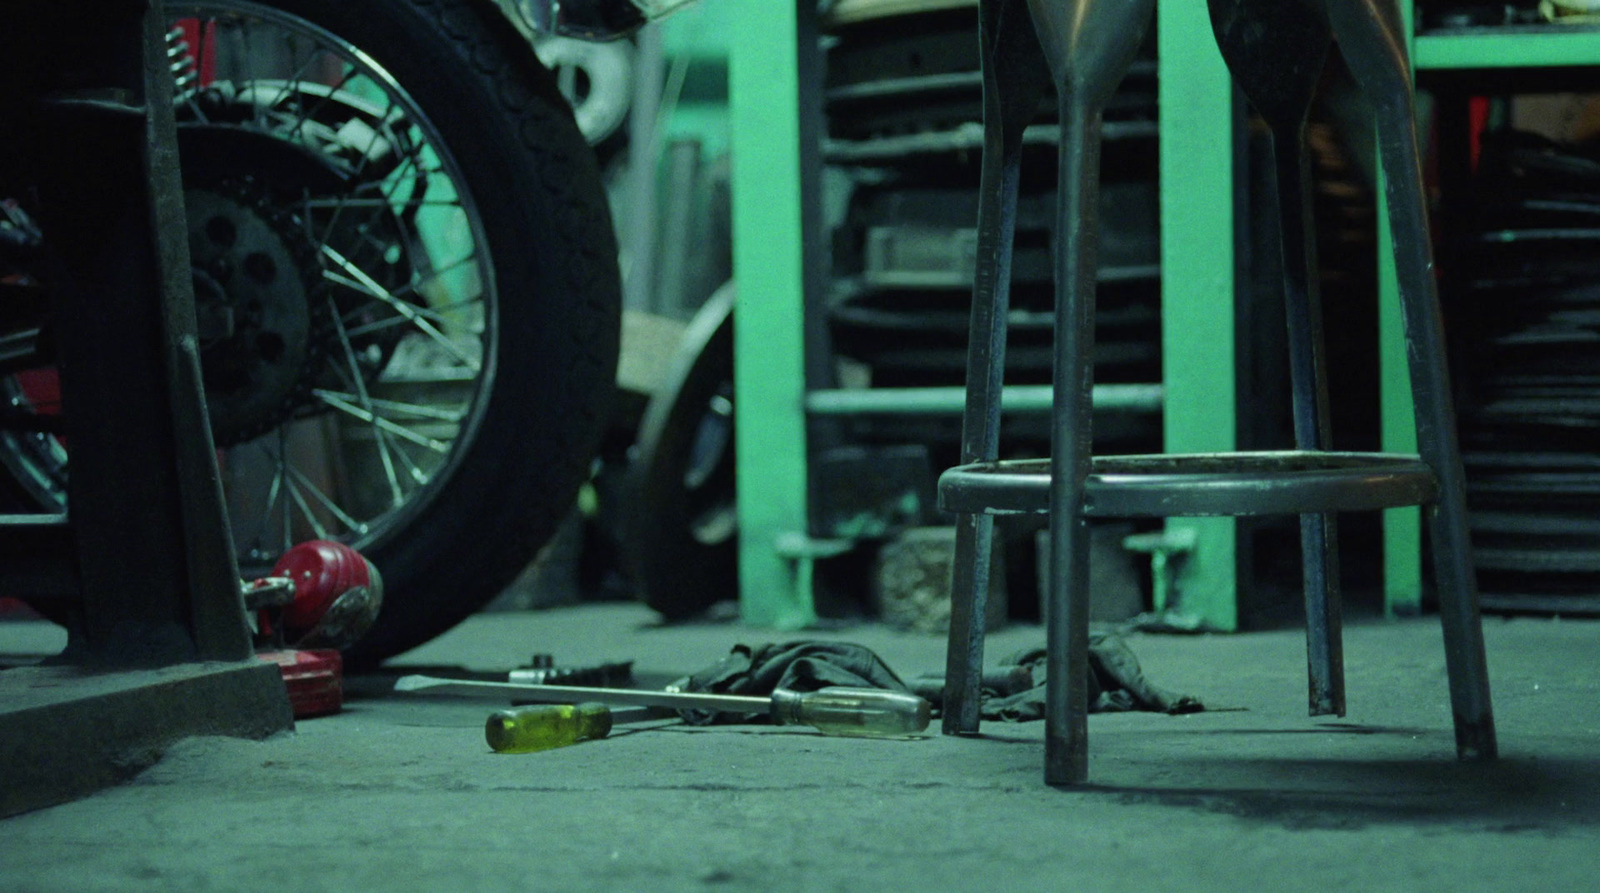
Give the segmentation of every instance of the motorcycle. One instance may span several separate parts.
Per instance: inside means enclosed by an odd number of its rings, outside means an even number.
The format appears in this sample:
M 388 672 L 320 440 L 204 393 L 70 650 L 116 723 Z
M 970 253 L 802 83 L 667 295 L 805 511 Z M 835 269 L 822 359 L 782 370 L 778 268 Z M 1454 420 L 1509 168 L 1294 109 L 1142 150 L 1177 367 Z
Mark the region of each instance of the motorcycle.
M 241 572 L 257 576 L 295 542 L 329 538 L 351 544 L 381 569 L 388 584 L 385 607 L 372 631 L 345 655 L 354 664 L 371 664 L 427 641 L 483 606 L 531 560 L 575 502 L 606 420 L 618 354 L 620 289 L 615 237 L 597 163 L 552 72 L 534 54 L 533 29 L 591 40 L 617 38 L 681 2 L 452 0 L 175 0 L 165 3 L 204 383 Z M 45 333 L 32 329 L 0 337 L 0 386 L 9 405 L 0 421 L 0 464 L 10 473 L 5 510 L 63 511 L 70 456 L 59 426 L 60 400 Z M 25 198 L 0 195 L 0 232 L 17 242 L 50 238 L 29 230 Z M 34 272 L 0 254 L 0 281 L 26 282 Z

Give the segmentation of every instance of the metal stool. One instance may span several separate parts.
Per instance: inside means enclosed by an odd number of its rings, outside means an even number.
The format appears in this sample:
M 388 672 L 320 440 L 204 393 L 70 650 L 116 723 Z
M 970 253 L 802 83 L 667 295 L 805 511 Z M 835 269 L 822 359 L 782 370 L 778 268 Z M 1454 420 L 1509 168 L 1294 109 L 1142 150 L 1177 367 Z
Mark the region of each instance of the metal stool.
M 1209 0 L 1214 30 L 1231 71 L 1272 128 L 1280 209 L 1297 450 L 1280 452 L 1091 457 L 1099 129 L 1103 108 L 1134 58 L 1155 0 L 980 0 L 985 129 L 978 248 L 961 461 L 940 478 L 940 503 L 959 517 L 943 729 L 946 734 L 976 733 L 993 514 L 1047 511 L 1052 518 L 1047 625 L 1046 783 L 1081 784 L 1087 775 L 1088 518 L 1300 513 L 1305 566 L 1311 714 L 1344 714 L 1344 698 L 1334 512 L 1427 504 L 1459 757 L 1488 759 L 1497 754 L 1487 673 L 1466 522 L 1463 483 L 1432 263 L 1403 24 L 1393 0 Z M 1302 141 L 1304 122 L 1323 59 L 1334 34 L 1361 88 L 1376 108 L 1421 456 L 1330 452 L 1320 314 Z M 1048 74 L 1056 86 L 1061 130 L 1056 259 L 1055 385 L 1051 459 L 997 462 L 1006 315 L 1023 130 L 1036 112 Z

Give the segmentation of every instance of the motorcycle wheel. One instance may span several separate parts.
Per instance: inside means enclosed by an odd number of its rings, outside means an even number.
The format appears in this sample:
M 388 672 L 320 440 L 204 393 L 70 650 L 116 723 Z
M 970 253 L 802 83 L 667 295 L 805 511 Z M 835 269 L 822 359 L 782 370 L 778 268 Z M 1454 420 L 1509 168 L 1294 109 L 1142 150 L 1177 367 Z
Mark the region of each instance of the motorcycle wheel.
M 738 541 L 734 457 L 733 328 L 737 286 L 731 281 L 716 291 L 694 317 L 683 337 L 675 362 L 645 411 L 625 487 L 622 531 L 626 568 L 638 597 L 669 620 L 684 620 L 698 615 L 719 601 L 738 598 Z
M 383 571 L 387 586 L 384 608 L 371 632 L 345 655 L 353 665 L 370 665 L 443 633 L 499 592 L 550 538 L 584 480 L 608 410 L 618 348 L 620 289 L 615 242 L 599 170 L 555 82 L 527 43 L 487 5 L 463 0 L 168 0 L 181 155 L 208 402 L 242 574 L 258 575 L 294 542 L 315 538 L 347 541 Z M 67 454 L 52 436 L 8 435 L 0 452 L 25 489 L 47 508 L 62 505 Z M 11 384 L 14 403 L 40 384 L 21 375 Z

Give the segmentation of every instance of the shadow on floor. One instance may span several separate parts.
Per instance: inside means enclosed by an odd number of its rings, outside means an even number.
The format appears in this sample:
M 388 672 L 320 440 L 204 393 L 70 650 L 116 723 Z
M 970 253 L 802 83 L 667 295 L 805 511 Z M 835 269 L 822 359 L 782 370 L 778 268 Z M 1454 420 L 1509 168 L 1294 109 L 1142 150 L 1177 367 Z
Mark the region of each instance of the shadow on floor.
M 1292 829 L 1352 830 L 1380 824 L 1476 826 L 1491 833 L 1537 832 L 1600 825 L 1600 760 L 1516 757 L 1488 763 L 1467 763 L 1444 760 L 1329 760 L 1191 757 L 1172 767 L 1174 774 L 1207 781 L 1205 787 L 1186 788 L 1092 785 L 1082 790 L 1112 795 L 1120 802 L 1189 808 Z

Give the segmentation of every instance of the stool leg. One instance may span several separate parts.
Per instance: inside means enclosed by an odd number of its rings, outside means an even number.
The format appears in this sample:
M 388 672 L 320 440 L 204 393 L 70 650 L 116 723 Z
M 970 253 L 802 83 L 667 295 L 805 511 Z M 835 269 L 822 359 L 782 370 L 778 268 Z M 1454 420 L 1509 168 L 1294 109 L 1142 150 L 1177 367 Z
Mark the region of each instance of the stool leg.
M 978 261 L 972 302 L 961 464 L 997 459 L 1013 246 L 1023 131 L 1035 115 L 1049 74 L 1022 0 L 982 0 L 980 7 L 980 47 L 984 89 L 985 139 L 980 187 Z M 976 734 L 980 721 L 981 678 L 994 525 L 993 515 L 961 515 L 957 521 L 942 727 L 944 734 Z
M 1218 45 L 1237 83 L 1271 128 L 1280 224 L 1279 237 L 1291 372 L 1295 442 L 1301 450 L 1331 450 L 1331 427 L 1315 244 L 1309 200 L 1309 172 L 1304 149 L 1304 128 L 1332 34 L 1318 0 L 1208 0 L 1208 10 Z M 1311 715 L 1345 714 L 1336 515 L 1327 513 L 1301 515 L 1304 598 L 1306 604 L 1310 711 Z
M 1448 377 L 1442 321 L 1435 284 L 1408 63 L 1401 20 L 1393 0 L 1330 0 L 1326 5 L 1340 48 L 1359 84 L 1376 107 L 1381 158 L 1387 179 L 1386 191 L 1415 402 L 1416 422 L 1421 455 L 1439 477 L 1440 497 L 1428 513 L 1459 757 L 1493 759 L 1497 752 L 1486 661 L 1468 531 L 1464 481 Z
M 1054 785 L 1080 784 L 1087 778 L 1087 711 L 1089 591 L 1088 568 L 1090 539 L 1083 501 L 1085 482 L 1092 465 L 1092 401 L 1101 111 L 1133 60 L 1154 6 L 1152 0 L 1028 0 L 1058 93 L 1060 128 L 1055 271 L 1056 296 L 1050 511 L 1051 527 L 1050 585 L 1046 608 L 1047 662 L 1045 782 Z
M 1063 91 L 1061 105 L 1060 183 L 1058 197 L 1054 379 L 1050 509 L 1050 566 L 1047 605 L 1046 783 L 1081 784 L 1087 777 L 1087 704 L 1090 536 L 1083 510 L 1084 483 L 1091 469 L 1093 360 L 1096 272 L 1096 225 L 1100 123 L 1099 111 L 1087 112 L 1084 102 Z
M 1308 198 L 1309 172 L 1303 146 L 1303 128 L 1274 128 L 1273 138 L 1280 212 L 1284 279 L 1293 398 L 1295 443 L 1302 450 L 1328 450 L 1332 449 L 1325 351 L 1314 239 Z M 1346 715 L 1342 646 L 1342 624 L 1336 518 L 1334 513 L 1300 515 L 1304 594 L 1306 608 L 1309 679 L 1309 706 L 1311 715 Z

